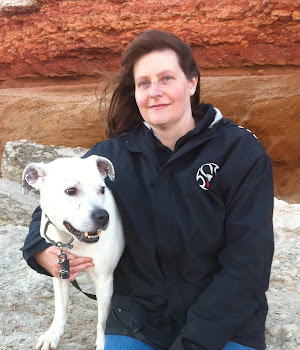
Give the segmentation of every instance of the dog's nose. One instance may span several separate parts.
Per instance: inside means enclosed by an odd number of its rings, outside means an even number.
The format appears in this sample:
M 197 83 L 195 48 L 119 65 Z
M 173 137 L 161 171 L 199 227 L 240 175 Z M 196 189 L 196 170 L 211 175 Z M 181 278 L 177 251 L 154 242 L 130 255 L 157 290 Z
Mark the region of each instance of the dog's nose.
M 95 211 L 94 211 L 92 216 L 100 225 L 101 227 L 106 226 L 109 220 L 109 215 L 107 211 L 103 209 L 99 209 Z

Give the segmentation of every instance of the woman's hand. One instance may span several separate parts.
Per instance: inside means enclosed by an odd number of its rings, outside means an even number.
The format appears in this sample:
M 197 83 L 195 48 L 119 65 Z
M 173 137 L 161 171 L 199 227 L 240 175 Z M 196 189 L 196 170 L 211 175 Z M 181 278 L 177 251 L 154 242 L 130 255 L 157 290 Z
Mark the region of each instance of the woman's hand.
M 54 246 L 53 246 L 47 248 L 35 256 L 35 259 L 39 265 L 40 265 L 44 268 L 51 274 L 55 277 L 59 277 L 60 266 L 58 263 L 58 255 L 57 255 L 60 251 L 60 249 Z M 85 268 L 94 266 L 91 258 L 85 257 L 76 257 L 72 254 L 66 251 L 69 262 L 70 266 L 70 276 L 69 280 L 71 281 L 75 280 L 79 273 Z

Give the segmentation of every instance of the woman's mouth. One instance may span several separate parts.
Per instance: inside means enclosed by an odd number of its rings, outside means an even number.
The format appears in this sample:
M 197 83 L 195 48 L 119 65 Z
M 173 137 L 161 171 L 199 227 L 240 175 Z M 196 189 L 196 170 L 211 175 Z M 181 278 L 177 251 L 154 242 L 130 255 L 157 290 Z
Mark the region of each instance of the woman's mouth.
M 151 109 L 157 110 L 162 109 L 168 106 L 170 104 L 158 104 L 150 106 L 150 110 Z

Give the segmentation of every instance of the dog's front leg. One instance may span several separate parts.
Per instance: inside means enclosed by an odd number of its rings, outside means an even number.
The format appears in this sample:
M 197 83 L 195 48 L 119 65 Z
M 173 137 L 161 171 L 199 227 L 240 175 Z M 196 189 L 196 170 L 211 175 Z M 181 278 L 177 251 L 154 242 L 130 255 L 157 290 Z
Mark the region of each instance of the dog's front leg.
M 105 330 L 106 322 L 108 315 L 110 307 L 111 299 L 113 291 L 113 276 L 105 276 L 107 277 L 102 277 L 98 279 L 95 286 L 96 290 L 98 309 L 98 318 L 97 333 L 96 350 L 103 350 L 105 345 Z
M 67 280 L 54 277 L 53 282 L 55 302 L 55 312 L 52 324 L 46 333 L 39 337 L 36 347 L 37 349 L 46 350 L 52 349 L 56 349 L 63 333 L 67 318 L 67 309 L 69 297 L 70 282 Z

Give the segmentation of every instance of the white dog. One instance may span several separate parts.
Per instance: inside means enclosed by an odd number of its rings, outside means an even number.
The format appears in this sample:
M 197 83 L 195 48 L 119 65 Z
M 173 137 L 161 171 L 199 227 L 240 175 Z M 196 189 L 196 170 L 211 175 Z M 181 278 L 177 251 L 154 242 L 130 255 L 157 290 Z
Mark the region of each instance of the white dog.
M 95 285 L 98 307 L 98 319 L 96 349 L 103 350 L 105 341 L 104 331 L 113 291 L 113 272 L 122 254 L 124 247 L 123 231 L 120 217 L 112 194 L 104 182 L 106 175 L 114 181 L 114 169 L 112 163 L 106 158 L 95 156 L 91 156 L 85 159 L 73 158 L 61 158 L 47 164 L 39 163 L 28 164 L 23 173 L 23 184 L 24 192 L 28 192 L 33 188 L 40 190 L 40 202 L 42 210 L 41 235 L 47 239 L 51 239 L 53 245 L 58 242 L 70 245 L 73 238 L 71 253 L 77 256 L 89 257 L 93 259 L 94 267 L 87 268 L 86 270 Z M 55 313 L 53 321 L 47 332 L 40 336 L 36 346 L 37 349 L 56 349 L 64 332 L 69 294 L 70 280 L 61 278 L 53 278 L 55 301 Z M 61 262 L 64 255 L 58 257 Z

